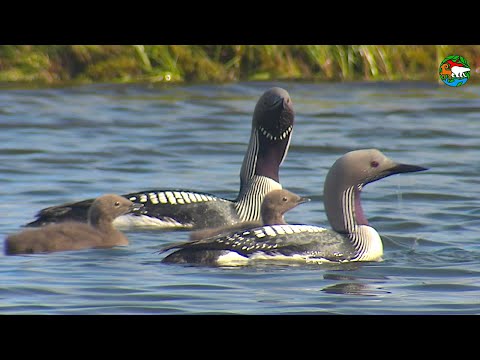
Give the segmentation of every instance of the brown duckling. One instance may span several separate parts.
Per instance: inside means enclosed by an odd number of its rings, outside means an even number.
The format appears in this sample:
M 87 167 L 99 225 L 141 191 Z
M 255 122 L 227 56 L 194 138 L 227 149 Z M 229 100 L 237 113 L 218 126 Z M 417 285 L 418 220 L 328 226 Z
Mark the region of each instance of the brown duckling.
M 144 205 L 134 203 L 127 199 L 121 196 L 113 194 L 107 194 L 97 198 L 92 204 L 88 211 L 88 224 L 80 222 L 68 221 L 62 223 L 52 224 L 40 228 L 32 229 L 28 229 L 16 234 L 12 234 L 5 239 L 5 255 L 32 253 L 41 253 L 72 250 L 77 250 L 91 248 L 108 248 L 116 246 L 123 246 L 128 245 L 128 238 L 121 232 L 115 229 L 112 223 L 115 218 L 119 216 L 141 208 Z
M 284 214 L 298 205 L 302 203 L 310 201 L 310 198 L 302 197 L 285 189 L 280 189 L 278 190 L 273 190 L 266 194 L 261 206 L 261 217 L 262 221 L 255 221 L 238 223 L 233 225 L 199 230 L 190 233 L 190 240 L 198 240 L 208 238 L 225 232 L 238 231 L 265 225 L 277 225 L 287 224 L 284 218 Z

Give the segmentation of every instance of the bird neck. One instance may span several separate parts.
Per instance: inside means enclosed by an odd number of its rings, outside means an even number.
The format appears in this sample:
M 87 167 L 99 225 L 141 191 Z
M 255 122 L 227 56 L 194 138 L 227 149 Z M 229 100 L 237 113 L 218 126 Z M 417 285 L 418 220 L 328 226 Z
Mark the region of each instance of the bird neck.
M 361 204 L 360 196 L 362 187 L 360 186 L 351 186 L 335 194 L 324 194 L 325 198 L 325 208 L 327 216 L 332 227 L 336 232 L 347 234 L 354 233 L 359 225 L 368 225 L 368 221 L 365 216 Z
M 242 192 L 255 172 L 258 156 L 258 130 L 255 128 L 253 128 L 251 134 L 250 140 L 242 165 L 240 173 L 240 193 Z
M 114 227 L 111 219 L 106 219 L 103 217 L 93 216 L 89 216 L 88 222 L 91 226 L 100 231 L 104 233 L 110 233 L 118 231 L 114 228 Z
M 262 176 L 254 175 L 247 183 L 241 191 L 235 203 L 235 207 L 242 222 L 247 221 L 261 221 L 261 205 L 266 194 L 273 190 L 282 189 L 281 184 L 268 177 Z
M 383 252 L 383 245 L 380 237 L 378 233 L 374 228 L 370 227 L 362 209 L 360 198 L 362 187 L 361 185 L 347 187 L 344 191 L 340 191 L 336 194 L 331 194 L 325 195 L 325 205 L 327 216 L 332 227 L 337 232 L 346 235 L 356 250 L 355 259 L 365 261 L 375 261 L 381 259 Z
M 276 211 L 272 211 L 269 209 L 262 209 L 261 218 L 262 216 L 262 221 L 263 225 L 287 225 L 284 218 L 284 214 Z
M 273 136 L 264 129 L 262 134 L 260 134 L 261 129 L 255 128 L 252 129 L 250 140 L 242 165 L 240 173 L 240 192 L 244 191 L 250 179 L 255 175 L 267 177 L 279 183 L 279 168 L 288 153 L 292 132 L 291 126 L 280 136 Z

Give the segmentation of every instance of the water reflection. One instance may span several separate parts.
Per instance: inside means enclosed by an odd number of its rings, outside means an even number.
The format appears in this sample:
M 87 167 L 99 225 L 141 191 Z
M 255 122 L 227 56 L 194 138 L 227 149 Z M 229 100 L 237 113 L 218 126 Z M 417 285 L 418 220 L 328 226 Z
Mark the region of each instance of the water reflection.
M 379 286 L 367 283 L 339 283 L 334 285 L 328 286 L 322 289 L 323 292 L 334 294 L 350 295 L 369 296 L 377 296 L 392 293 Z
M 322 289 L 323 292 L 334 294 L 350 295 L 369 296 L 377 296 L 392 293 L 384 289 L 380 286 L 389 278 L 385 276 L 381 276 L 377 278 L 364 278 L 357 276 L 352 276 L 344 274 L 334 274 L 328 273 L 324 275 L 324 280 L 338 280 L 342 281 L 347 280 L 347 282 L 342 282 L 330 285 Z M 371 282 L 364 282 L 369 281 Z

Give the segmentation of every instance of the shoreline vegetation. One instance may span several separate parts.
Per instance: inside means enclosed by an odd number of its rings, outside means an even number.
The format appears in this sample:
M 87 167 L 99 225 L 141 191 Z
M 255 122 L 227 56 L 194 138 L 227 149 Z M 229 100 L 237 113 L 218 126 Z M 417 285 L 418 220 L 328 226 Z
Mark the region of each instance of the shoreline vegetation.
M 461 46 L 447 45 L 0 45 L 0 84 L 50 86 L 67 84 L 116 83 L 146 82 L 151 83 L 180 83 L 291 80 L 314 81 L 402 81 L 415 80 L 439 82 L 439 66 L 443 59 L 450 55 L 461 55 L 469 62 L 472 76 L 470 81 L 475 82 L 475 74 L 480 72 L 480 45 Z

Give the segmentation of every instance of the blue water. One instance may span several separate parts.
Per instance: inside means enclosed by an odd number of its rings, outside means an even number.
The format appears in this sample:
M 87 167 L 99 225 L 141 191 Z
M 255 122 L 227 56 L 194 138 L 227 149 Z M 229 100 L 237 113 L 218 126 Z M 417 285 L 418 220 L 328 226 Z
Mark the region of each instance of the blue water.
M 205 191 L 230 198 L 236 197 L 239 186 L 239 171 L 250 133 L 252 111 L 259 96 L 271 86 L 282 86 L 290 92 L 296 111 L 296 121 L 289 153 L 280 171 L 282 186 L 314 200 L 290 211 L 285 218 L 290 222 L 328 225 L 322 203 L 323 180 L 330 165 L 345 152 L 355 149 L 376 147 L 394 160 L 430 167 L 426 172 L 393 176 L 366 186 L 362 198 L 365 213 L 384 241 L 384 261 L 358 264 L 277 266 L 261 265 L 236 268 L 211 268 L 163 264 L 156 250 L 163 245 L 188 239 L 188 233 L 147 230 L 132 230 L 125 232 L 131 241 L 129 247 L 19 256 L 3 256 L 3 240 L 0 244 L 0 314 L 480 314 L 480 308 L 480 160 L 480 87 L 469 83 L 456 89 L 433 83 L 331 83 L 325 84 L 256 82 L 219 85 L 165 86 L 131 85 L 96 85 L 50 89 L 1 89 L 0 95 L 0 232 L 2 236 L 19 231 L 41 208 L 111 192 L 124 193 L 149 189 L 180 188 Z

